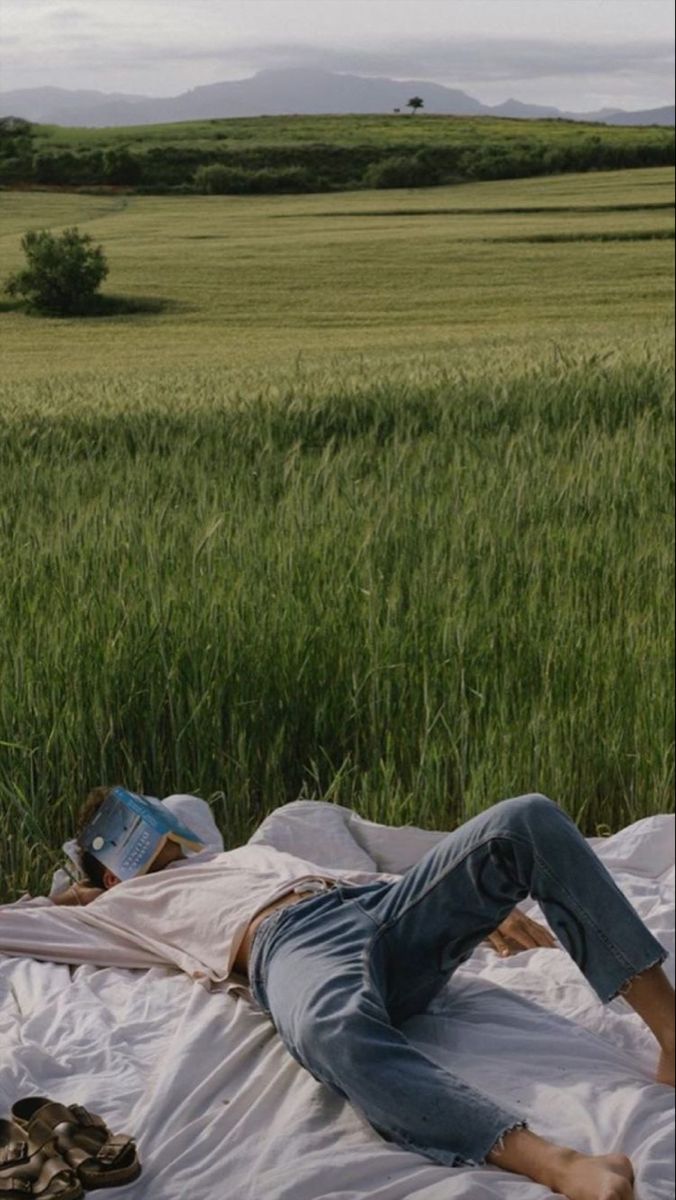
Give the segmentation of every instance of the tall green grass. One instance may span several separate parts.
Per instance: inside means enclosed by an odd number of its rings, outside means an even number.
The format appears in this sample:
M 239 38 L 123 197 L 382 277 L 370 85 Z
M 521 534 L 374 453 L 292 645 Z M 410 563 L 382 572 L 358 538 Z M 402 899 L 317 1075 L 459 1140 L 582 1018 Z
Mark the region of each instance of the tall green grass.
M 261 388 L 236 390 L 222 369 L 144 377 L 98 376 L 26 382 L 0 392 L 0 813 L 4 836 L 0 899 L 44 887 L 58 847 L 86 790 L 97 783 L 120 781 L 155 794 L 193 790 L 211 799 L 229 845 L 244 839 L 266 811 L 300 795 L 334 799 L 376 819 L 449 828 L 504 796 L 539 789 L 559 800 L 588 835 L 670 808 L 673 771 L 671 656 L 672 370 L 668 352 L 587 357 L 501 370 L 494 361 L 469 375 L 446 368 L 350 374 L 289 372 Z

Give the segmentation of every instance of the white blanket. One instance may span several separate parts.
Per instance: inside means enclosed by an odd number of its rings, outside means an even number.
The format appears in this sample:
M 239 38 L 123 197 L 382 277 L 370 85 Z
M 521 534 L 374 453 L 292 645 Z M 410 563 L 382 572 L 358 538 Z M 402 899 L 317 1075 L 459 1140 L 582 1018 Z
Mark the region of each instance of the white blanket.
M 145 970 L 68 966 L 0 956 L 0 1117 L 21 1097 L 35 1093 L 98 1111 L 114 1129 L 135 1135 L 144 1169 L 141 1179 L 127 1189 L 109 1189 L 107 1197 L 137 1196 L 141 1200 L 487 1200 L 545 1200 L 550 1190 L 496 1167 L 447 1169 L 384 1142 L 350 1107 L 318 1083 L 290 1057 L 268 1020 L 244 999 L 207 991 L 176 970 L 161 967 Z M 654 1083 L 658 1047 L 637 1016 L 621 998 L 604 1008 L 575 965 L 562 950 L 533 950 L 502 961 L 483 944 L 456 974 L 428 1012 L 406 1024 L 408 1036 L 453 1071 L 522 1114 L 536 1133 L 588 1153 L 624 1152 L 632 1158 L 637 1174 L 636 1200 L 674 1200 L 673 1090 Z M 274 812 L 253 837 L 328 865 L 402 872 L 444 834 L 374 825 L 337 806 L 300 801 Z M 664 969 L 674 981 L 674 818 L 664 814 L 640 821 L 608 839 L 589 840 L 653 933 L 671 952 Z M 537 905 L 529 901 L 520 906 L 537 920 L 545 920 Z

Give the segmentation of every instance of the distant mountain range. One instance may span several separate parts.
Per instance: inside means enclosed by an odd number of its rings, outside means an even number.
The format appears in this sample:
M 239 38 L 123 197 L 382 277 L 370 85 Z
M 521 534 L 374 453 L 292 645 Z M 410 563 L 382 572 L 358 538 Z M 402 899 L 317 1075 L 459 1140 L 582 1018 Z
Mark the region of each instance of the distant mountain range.
M 285 115 L 390 113 L 397 109 L 405 112 L 408 99 L 419 95 L 424 101 L 424 111 L 435 114 L 524 118 L 560 118 L 617 125 L 674 125 L 675 113 L 673 104 L 637 113 L 606 108 L 584 113 L 565 112 L 553 107 L 527 104 L 511 99 L 497 106 L 485 105 L 463 91 L 420 80 L 399 81 L 308 69 L 264 70 L 249 78 L 198 87 L 175 97 L 161 98 L 92 91 L 75 91 L 49 87 L 0 92 L 0 116 L 12 115 L 40 123 L 73 126 L 126 126 L 217 118 Z

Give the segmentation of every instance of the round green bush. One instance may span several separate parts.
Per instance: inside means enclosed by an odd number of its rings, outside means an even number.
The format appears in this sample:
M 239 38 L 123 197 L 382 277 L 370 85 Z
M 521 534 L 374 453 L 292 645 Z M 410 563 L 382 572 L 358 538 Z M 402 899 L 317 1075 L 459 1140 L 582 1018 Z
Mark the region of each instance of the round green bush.
M 47 230 L 27 232 L 22 239 L 21 245 L 26 257 L 27 265 L 7 279 L 5 287 L 9 295 L 21 298 L 29 310 L 57 316 L 83 315 L 92 311 L 96 306 L 98 288 L 109 272 L 102 247 L 94 246 L 91 237 L 72 227 L 59 236 Z
M 367 186 L 377 188 L 399 188 L 433 186 L 441 181 L 441 171 L 428 155 L 400 155 L 386 158 L 369 166 L 364 174 L 364 181 Z

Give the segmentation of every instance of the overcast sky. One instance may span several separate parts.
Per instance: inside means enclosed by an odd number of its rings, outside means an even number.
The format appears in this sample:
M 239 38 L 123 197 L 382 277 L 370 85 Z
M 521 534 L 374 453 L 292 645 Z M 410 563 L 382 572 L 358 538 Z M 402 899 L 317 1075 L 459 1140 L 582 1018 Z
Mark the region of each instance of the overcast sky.
M 672 0 L 0 0 L 0 90 L 47 85 L 161 96 L 172 95 L 204 84 L 248 76 L 263 68 L 299 65 L 404 79 L 427 79 L 462 88 L 486 102 L 496 103 L 510 97 L 581 111 L 604 106 L 643 108 L 669 103 L 673 95 L 674 22 Z

